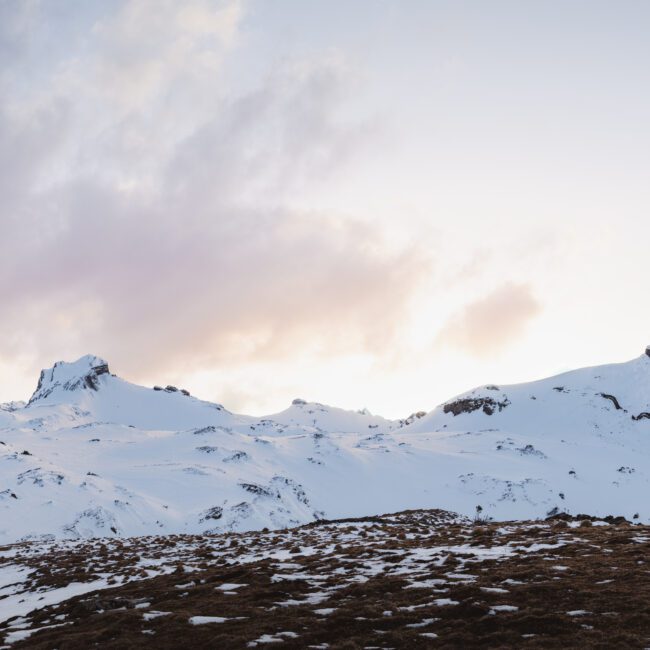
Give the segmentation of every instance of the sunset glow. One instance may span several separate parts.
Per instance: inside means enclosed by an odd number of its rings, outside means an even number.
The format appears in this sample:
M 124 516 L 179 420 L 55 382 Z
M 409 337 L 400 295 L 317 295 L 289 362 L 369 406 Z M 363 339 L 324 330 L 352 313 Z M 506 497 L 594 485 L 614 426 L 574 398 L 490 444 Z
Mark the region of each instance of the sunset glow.
M 593 2 L 358 2 L 114 0 L 82 3 L 16 2 L 0 3 L 0 392 L 3 400 L 29 398 L 41 367 L 93 353 L 109 360 L 113 371 L 132 382 L 178 385 L 234 411 L 261 414 L 280 410 L 296 397 L 398 417 L 427 409 L 476 384 L 526 381 L 574 367 L 626 360 L 639 355 L 649 341 L 650 303 L 646 298 L 650 151 L 648 3 Z

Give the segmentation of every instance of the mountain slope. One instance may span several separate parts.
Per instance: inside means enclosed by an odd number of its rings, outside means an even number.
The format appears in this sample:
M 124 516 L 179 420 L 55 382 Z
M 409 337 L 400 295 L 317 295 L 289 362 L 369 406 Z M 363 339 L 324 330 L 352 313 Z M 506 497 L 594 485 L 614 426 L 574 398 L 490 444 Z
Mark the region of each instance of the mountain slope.
M 539 381 L 512 386 L 483 386 L 449 401 L 424 416 L 397 421 L 297 400 L 284 412 L 262 418 L 233 414 L 219 405 L 199 400 L 172 387 L 157 390 L 137 386 L 112 375 L 106 361 L 89 355 L 71 364 L 60 363 L 42 373 L 39 384 L 28 404 L 5 405 L 0 411 L 0 544 L 21 539 L 186 533 L 287 527 L 321 518 L 351 517 L 412 508 L 444 508 L 472 516 L 479 506 L 481 515 L 502 519 L 544 517 L 557 511 L 619 516 L 649 522 L 650 423 L 650 359 L 646 354 L 629 362 L 580 370 Z
M 500 427 L 536 434 L 542 424 L 550 434 L 562 435 L 575 433 L 577 429 L 596 426 L 600 429 L 612 429 L 618 431 L 638 431 L 637 422 L 650 418 L 650 358 L 647 353 L 629 362 L 579 369 L 534 382 L 502 387 L 487 385 L 458 396 L 435 409 L 413 425 L 413 430 L 424 431 L 435 430 L 449 424 L 449 414 L 458 417 L 453 426 L 474 426 L 497 419 Z

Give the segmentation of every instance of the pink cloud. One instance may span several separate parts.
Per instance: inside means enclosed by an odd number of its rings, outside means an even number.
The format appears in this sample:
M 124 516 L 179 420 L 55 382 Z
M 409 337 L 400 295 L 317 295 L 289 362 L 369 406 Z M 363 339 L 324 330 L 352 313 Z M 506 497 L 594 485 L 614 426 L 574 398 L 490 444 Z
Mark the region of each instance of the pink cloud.
M 526 328 L 539 312 L 541 308 L 529 285 L 508 283 L 496 289 L 484 297 L 468 304 L 448 321 L 440 333 L 438 343 L 450 344 L 476 356 L 490 356 L 499 352 L 523 335 Z

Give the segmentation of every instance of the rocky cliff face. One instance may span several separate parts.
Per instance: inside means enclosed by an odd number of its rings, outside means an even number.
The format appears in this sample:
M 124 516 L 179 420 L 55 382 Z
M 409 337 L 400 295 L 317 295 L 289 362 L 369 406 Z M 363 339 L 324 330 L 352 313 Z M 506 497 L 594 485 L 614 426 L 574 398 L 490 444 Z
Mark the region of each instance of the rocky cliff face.
M 97 391 L 100 387 L 100 378 L 105 375 L 110 375 L 108 363 L 102 359 L 93 355 L 86 355 L 75 362 L 69 363 L 61 361 L 56 363 L 52 368 L 41 371 L 37 387 L 30 399 L 28 405 L 40 400 L 44 400 L 54 394 L 65 397 L 61 393 L 83 390 L 90 390 Z

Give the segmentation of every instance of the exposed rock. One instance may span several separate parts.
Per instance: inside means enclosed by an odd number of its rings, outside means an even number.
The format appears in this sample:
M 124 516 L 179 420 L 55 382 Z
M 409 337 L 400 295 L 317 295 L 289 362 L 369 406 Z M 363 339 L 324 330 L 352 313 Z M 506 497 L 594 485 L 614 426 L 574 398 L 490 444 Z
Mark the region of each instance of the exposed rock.
M 463 398 L 443 405 L 443 413 L 451 413 L 455 416 L 465 413 L 470 413 L 477 410 L 482 409 L 486 415 L 492 415 L 496 410 L 501 411 L 509 405 L 510 401 L 506 398 L 501 402 L 489 397 L 481 397 L 479 398 Z
M 50 369 L 41 371 L 36 389 L 26 406 L 32 405 L 35 401 L 45 399 L 56 391 L 69 391 L 86 390 L 98 391 L 100 387 L 100 377 L 110 374 L 109 366 L 104 360 L 92 355 L 87 355 L 72 363 L 58 362 Z
M 238 484 L 246 491 L 259 496 L 272 497 L 278 497 L 280 496 L 275 494 L 270 490 L 262 486 L 255 484 L 242 482 Z
M 209 426 L 198 428 L 191 432 L 195 435 L 201 435 L 209 433 L 215 433 L 216 431 L 216 427 L 214 426 L 209 425 Z
M 207 520 L 218 520 L 222 518 L 223 514 L 223 508 L 219 506 L 214 507 L 209 509 L 203 512 L 199 522 L 202 523 Z
M 110 374 L 109 369 L 108 363 L 104 363 L 93 367 L 94 374 L 98 376 L 101 375 L 106 374 Z
M 623 410 L 619 402 L 615 396 L 608 394 L 604 393 L 600 393 L 599 395 L 604 398 L 611 401 L 613 404 L 616 410 Z
M 521 455 L 525 455 L 534 456 L 545 459 L 547 457 L 544 453 L 536 449 L 532 444 L 528 444 L 521 448 L 516 449 Z
M 55 472 L 43 470 L 40 468 L 35 468 L 26 471 L 18 475 L 16 479 L 17 484 L 20 485 L 27 482 L 39 487 L 44 487 L 46 483 L 61 485 L 65 478 L 62 474 Z
M 234 462 L 248 460 L 250 456 L 246 452 L 237 450 L 230 456 L 223 459 L 223 462 Z
M 417 411 L 408 416 L 407 418 L 400 420 L 400 426 L 407 426 L 411 424 L 417 420 L 422 418 L 426 415 L 426 411 Z
M 195 448 L 198 451 L 202 451 L 200 452 L 211 454 L 209 453 L 214 453 L 219 451 L 219 447 L 213 446 L 206 445 Z

